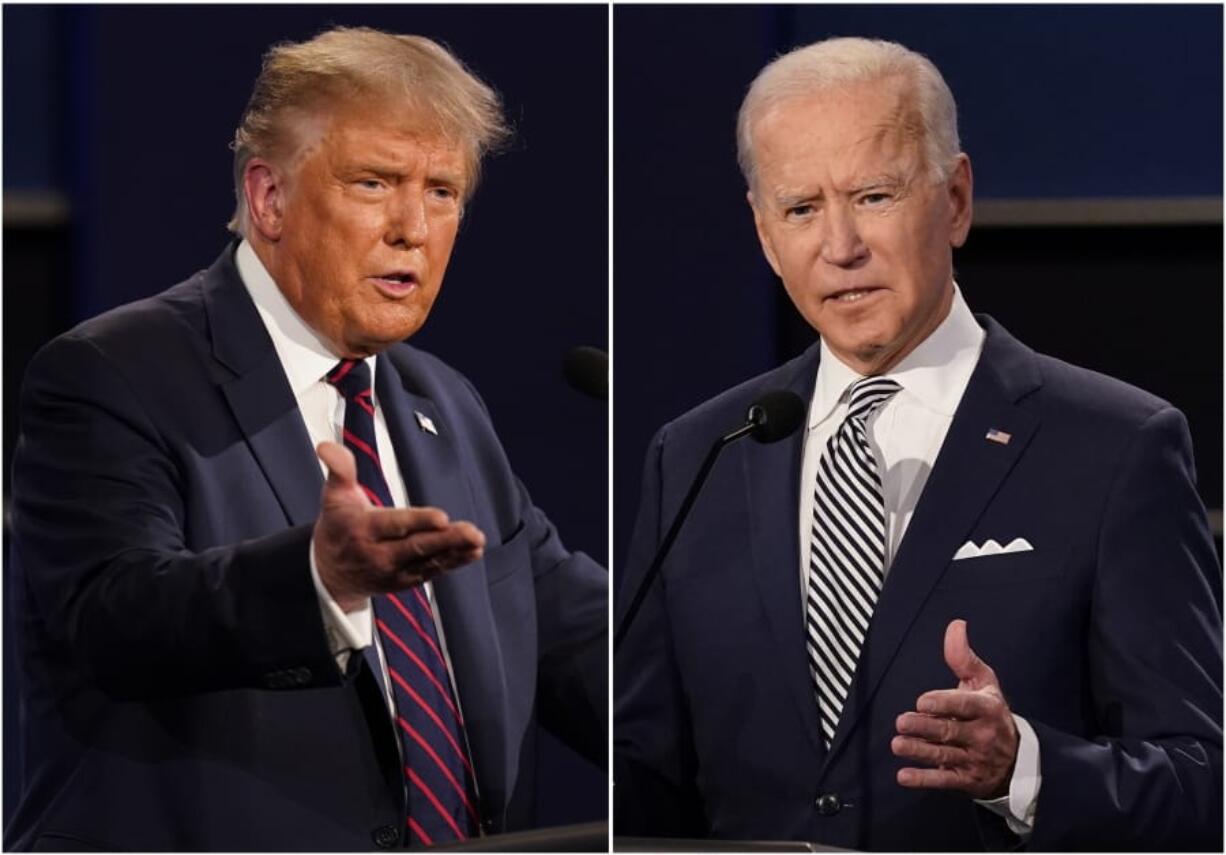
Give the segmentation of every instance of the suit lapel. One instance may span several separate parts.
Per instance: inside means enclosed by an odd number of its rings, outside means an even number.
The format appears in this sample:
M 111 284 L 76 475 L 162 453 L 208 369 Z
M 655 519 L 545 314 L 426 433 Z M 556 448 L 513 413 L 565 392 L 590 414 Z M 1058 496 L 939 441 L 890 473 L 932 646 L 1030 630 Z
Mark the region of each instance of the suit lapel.
M 762 607 L 777 649 L 774 667 L 782 671 L 784 681 L 790 688 L 805 731 L 819 757 L 824 753 L 817 713 L 817 703 L 807 663 L 799 571 L 799 537 L 798 528 L 799 484 L 805 427 L 803 421 L 801 428 L 786 439 L 767 445 L 743 440 L 737 448 L 744 471 L 754 564 L 753 576 L 757 585 Z M 792 371 L 781 378 L 783 386 L 799 396 L 807 404 L 812 396 L 820 348 L 815 345 L 794 363 Z
M 323 480 L 306 427 L 271 340 L 248 293 L 240 279 L 233 258 L 235 245 L 231 245 L 204 275 L 203 294 L 215 358 L 234 374 L 219 385 L 252 451 L 291 525 L 309 524 L 317 517 Z
M 323 479 L 298 407 L 274 353 L 265 362 L 221 387 L 252 450 L 291 524 L 295 526 L 313 523 L 318 514 Z
M 317 518 L 323 480 L 308 433 L 270 337 L 238 273 L 232 244 L 203 276 L 202 291 L 216 360 L 232 374 L 218 383 L 254 455 L 292 525 L 310 524 Z M 518 757 L 509 756 L 507 697 L 501 651 L 494 629 L 483 562 L 477 562 L 436 580 L 434 587 L 483 800 L 501 814 L 505 806 Z M 379 356 L 374 384 L 412 504 L 443 508 L 453 519 L 474 519 L 474 507 L 467 478 L 458 458 L 451 428 L 430 399 L 414 393 L 392 358 L 386 354 Z M 429 419 L 437 433 L 430 433 L 421 426 L 417 413 Z
M 495 633 L 484 564 L 479 561 L 436 579 L 433 587 L 479 783 L 483 804 L 499 814 L 505 806 L 518 757 L 509 757 L 507 697 L 501 648 Z M 440 415 L 433 401 L 412 391 L 392 358 L 385 354 L 378 358 L 375 384 L 378 404 L 384 413 L 411 504 L 442 508 L 454 520 L 475 520 L 469 480 L 458 457 L 452 425 Z M 427 430 L 420 416 L 435 430 Z
M 911 626 L 940 577 L 1027 446 L 1039 424 L 1035 416 L 1015 404 L 1018 399 L 1041 384 L 1032 353 L 986 316 L 979 316 L 987 331 L 984 349 L 957 410 L 887 578 L 871 621 L 854 680 L 831 748 L 831 759 L 837 754 L 860 719 Z M 990 429 L 1011 434 L 1007 445 L 986 439 Z

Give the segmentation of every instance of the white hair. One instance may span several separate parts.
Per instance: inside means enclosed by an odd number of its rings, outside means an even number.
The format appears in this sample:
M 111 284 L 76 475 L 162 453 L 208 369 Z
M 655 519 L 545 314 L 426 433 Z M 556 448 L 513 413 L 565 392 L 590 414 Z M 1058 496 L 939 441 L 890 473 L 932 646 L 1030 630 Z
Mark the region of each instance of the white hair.
M 854 84 L 901 76 L 910 85 L 909 104 L 916 110 L 917 132 L 921 137 L 926 168 L 934 181 L 943 181 L 950 176 L 960 150 L 956 107 L 952 94 L 937 68 L 924 56 L 896 43 L 880 40 L 850 37 L 828 39 L 795 49 L 775 59 L 758 74 L 742 102 L 737 121 L 738 162 L 749 186 L 754 187 L 756 166 L 753 157 L 753 133 L 755 124 L 769 108 L 783 101 Z

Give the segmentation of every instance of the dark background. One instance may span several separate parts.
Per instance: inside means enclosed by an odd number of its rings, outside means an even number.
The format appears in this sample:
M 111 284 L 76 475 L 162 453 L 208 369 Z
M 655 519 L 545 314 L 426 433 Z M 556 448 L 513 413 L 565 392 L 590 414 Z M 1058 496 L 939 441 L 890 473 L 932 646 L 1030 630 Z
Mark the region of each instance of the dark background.
M 466 373 L 484 396 L 512 462 L 570 546 L 604 561 L 608 551 L 607 414 L 605 407 L 566 388 L 559 368 L 566 349 L 582 343 L 607 348 L 607 9 L 603 7 L 229 6 L 4 7 L 4 453 L 9 461 L 19 428 L 15 404 L 24 366 L 36 347 L 77 322 L 119 304 L 160 291 L 210 264 L 230 239 L 224 227 L 234 207 L 229 144 L 267 47 L 276 41 L 306 39 L 333 25 L 362 25 L 429 36 L 448 45 L 478 75 L 500 91 L 517 134 L 509 150 L 486 163 L 482 185 L 469 206 L 443 290 L 427 326 L 412 340 Z M 606 817 L 606 776 L 542 733 L 542 825 Z M 19 755 L 11 734 L 20 686 L 7 654 L 5 664 L 4 814 L 7 823 L 17 791 Z
M 797 314 L 760 253 L 735 156 L 735 117 L 744 93 L 761 67 L 782 52 L 823 38 L 854 35 L 898 41 L 928 56 L 940 68 L 958 103 L 962 144 L 975 169 L 976 220 L 967 245 L 954 256 L 958 282 L 972 311 L 987 312 L 1034 349 L 1116 376 L 1170 400 L 1189 416 L 1202 492 L 1220 542 L 1222 495 L 1222 8 L 1163 4 L 1148 6 L 620 6 L 616 8 L 614 82 L 615 576 L 631 531 L 647 443 L 657 427 L 724 389 L 776 366 L 811 344 L 816 335 Z

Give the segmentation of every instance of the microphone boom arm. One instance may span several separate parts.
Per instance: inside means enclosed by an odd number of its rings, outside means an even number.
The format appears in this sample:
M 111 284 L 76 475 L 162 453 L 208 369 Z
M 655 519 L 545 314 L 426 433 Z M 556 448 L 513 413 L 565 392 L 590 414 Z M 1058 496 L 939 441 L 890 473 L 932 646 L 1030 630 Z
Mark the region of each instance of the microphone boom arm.
M 613 652 L 615 656 L 647 593 L 657 576 L 699 492 L 722 449 L 730 443 L 757 430 L 765 416 L 760 407 L 754 406 L 750 411 L 747 423 L 716 440 L 707 454 L 697 474 L 659 548 L 656 555 L 618 627 L 615 633 Z

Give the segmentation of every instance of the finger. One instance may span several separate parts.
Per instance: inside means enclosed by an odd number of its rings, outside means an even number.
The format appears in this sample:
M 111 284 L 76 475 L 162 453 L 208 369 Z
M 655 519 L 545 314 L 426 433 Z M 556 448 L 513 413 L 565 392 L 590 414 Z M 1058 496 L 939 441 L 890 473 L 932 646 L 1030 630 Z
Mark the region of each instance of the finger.
M 944 639 L 944 658 L 948 667 L 960 681 L 971 684 L 969 688 L 981 688 L 987 685 L 996 685 L 995 675 L 991 668 L 976 655 L 969 645 L 967 624 L 965 620 L 958 619 L 950 622 L 947 628 Z
M 316 449 L 317 455 L 327 468 L 327 476 L 323 491 L 322 503 L 326 506 L 338 500 L 356 501 L 364 507 L 372 504 L 366 493 L 357 481 L 356 470 L 356 462 L 351 451 L 338 443 L 326 441 L 320 443 Z
M 969 720 L 994 716 L 999 711 L 1000 697 L 986 692 L 961 689 L 929 691 L 919 697 L 916 704 L 916 711 L 931 716 Z
M 929 764 L 936 767 L 946 768 L 966 765 L 971 761 L 968 752 L 960 747 L 934 744 L 925 740 L 902 736 L 895 736 L 891 741 L 891 750 L 895 755 Z
M 918 713 L 905 713 L 896 719 L 896 729 L 902 736 L 915 737 L 933 743 L 938 743 L 965 747 L 969 743 L 970 736 L 964 723 L 950 718 L 936 717 Z
M 468 565 L 482 557 L 483 550 L 479 548 L 469 549 L 453 550 L 437 554 L 429 564 L 431 578 Z
M 966 777 L 960 769 L 925 769 L 910 767 L 905 767 L 898 770 L 896 778 L 897 782 L 904 787 L 915 788 L 944 789 L 963 789 L 966 785 Z
M 347 487 L 357 484 L 356 475 L 356 462 L 351 451 L 336 442 L 324 441 L 317 446 L 317 455 L 327 468 L 328 472 L 328 481 L 330 485 Z
M 402 587 L 406 584 L 415 585 L 430 581 L 453 570 L 466 566 L 481 557 L 482 549 L 463 549 L 461 550 L 449 550 L 433 553 L 429 557 L 418 560 L 400 568 L 396 578 L 396 584 Z
M 444 558 L 447 553 L 466 555 L 483 549 L 485 541 L 480 531 L 470 523 L 453 523 L 442 530 L 419 532 L 394 542 L 389 542 L 393 563 L 400 568 L 410 570 L 418 569 L 430 562 Z
M 472 523 L 465 521 L 457 521 L 449 525 L 436 536 L 427 537 L 423 544 L 423 548 L 428 551 L 432 543 L 437 543 L 437 551 L 457 551 L 480 550 L 484 548 L 486 540 L 483 533 Z
M 471 547 L 479 550 L 483 550 L 486 544 L 486 539 L 484 533 L 473 523 L 466 521 L 458 521 L 453 525 L 461 535 L 465 542 L 469 543 Z
M 448 515 L 440 509 L 427 507 L 400 508 L 378 509 L 371 512 L 370 519 L 371 532 L 376 540 L 391 540 L 402 539 L 419 532 L 446 530 L 449 524 Z

